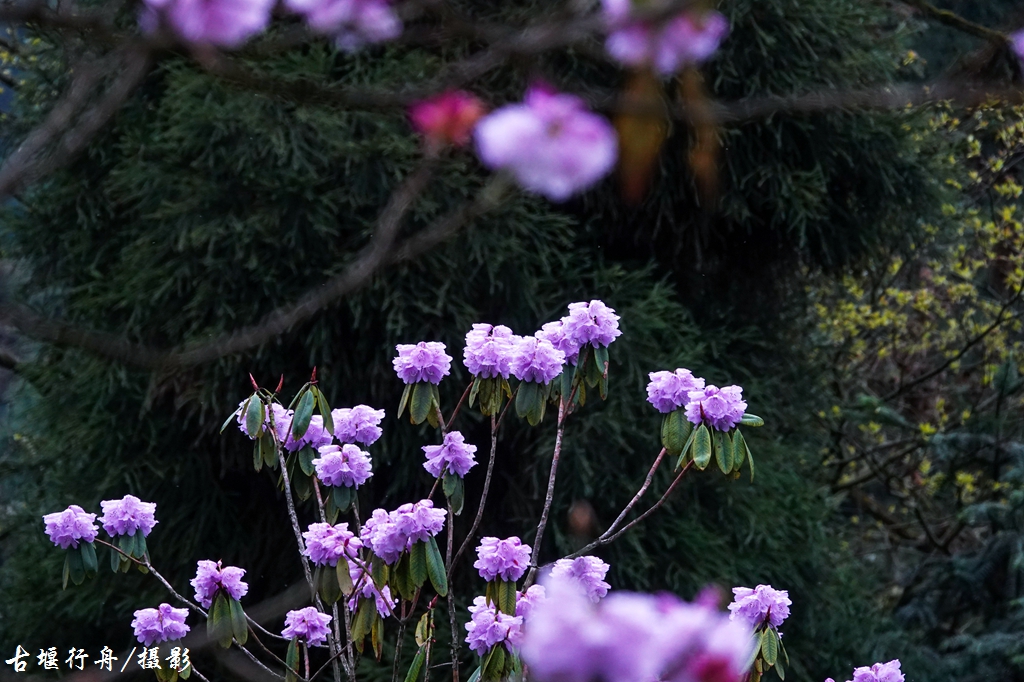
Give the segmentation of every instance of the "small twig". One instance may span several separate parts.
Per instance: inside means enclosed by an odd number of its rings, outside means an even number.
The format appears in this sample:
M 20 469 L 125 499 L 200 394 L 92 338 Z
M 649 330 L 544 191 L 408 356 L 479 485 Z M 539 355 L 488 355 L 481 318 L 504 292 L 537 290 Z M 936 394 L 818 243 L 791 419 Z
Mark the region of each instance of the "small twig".
M 491 448 L 482 492 L 477 512 L 469 532 L 449 566 L 449 580 L 459 559 L 471 543 L 481 522 L 492 477 L 496 454 L 498 424 L 495 419 L 494 415 L 491 415 Z
M 662 448 L 655 461 L 647 474 L 643 484 L 636 494 L 606 531 L 604 533 L 611 533 L 615 531 L 628 514 L 638 502 L 652 483 L 655 474 L 666 453 L 666 449 Z
M 148 560 L 140 560 L 128 554 L 113 544 L 97 538 L 94 541 L 110 548 L 117 552 L 123 557 L 133 562 L 138 565 L 146 568 L 176 599 L 185 604 L 191 609 L 202 615 L 205 619 L 207 612 L 198 605 L 177 592 L 173 587 L 155 568 Z
M 451 415 L 447 423 L 449 428 L 456 418 L 464 402 L 468 396 L 472 387 L 473 383 L 472 381 L 466 388 Z
M 559 463 L 567 409 L 573 398 L 572 392 L 568 399 L 561 397 L 559 401 L 559 410 L 555 442 L 547 489 L 543 508 L 536 532 L 533 547 L 533 557 L 531 569 L 524 583 L 524 591 L 533 584 L 544 534 L 553 500 L 557 474 L 557 469 Z

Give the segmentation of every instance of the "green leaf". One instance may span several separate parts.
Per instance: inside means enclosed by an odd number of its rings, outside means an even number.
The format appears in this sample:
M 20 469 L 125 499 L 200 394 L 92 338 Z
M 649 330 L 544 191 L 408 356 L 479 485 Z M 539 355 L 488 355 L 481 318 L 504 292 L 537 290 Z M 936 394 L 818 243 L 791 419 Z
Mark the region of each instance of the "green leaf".
M 607 347 L 598 347 L 594 349 L 594 359 L 597 370 L 603 378 L 607 378 L 609 358 L 609 351 Z
M 261 471 L 263 464 L 263 458 L 261 445 L 261 441 L 257 440 L 254 444 L 253 449 L 253 465 L 256 472 Z
M 664 415 L 662 423 L 661 436 L 661 442 L 669 455 L 678 456 L 685 450 L 685 446 L 693 431 L 692 424 L 685 418 L 685 410 L 678 409 Z
M 718 465 L 723 474 L 730 474 L 734 468 L 732 438 L 726 433 L 716 432 L 715 437 L 715 445 L 716 457 Z
M 409 567 L 411 584 L 417 588 L 421 587 L 427 581 L 426 546 L 426 542 L 415 542 L 410 549 L 409 556 Z
M 746 443 L 744 438 L 738 430 L 733 435 L 737 450 L 741 448 L 745 455 L 750 468 L 750 481 L 754 480 L 755 469 L 754 464 L 750 450 Z
M 136 557 L 144 560 L 148 550 L 146 538 L 142 533 L 140 528 L 136 533 Z
M 410 564 L 410 552 L 404 552 L 401 556 L 396 564 L 392 567 L 390 584 L 396 589 L 400 597 L 407 601 L 412 601 L 415 596 L 416 587 L 413 583 Z
M 478 394 L 481 389 L 481 384 L 483 380 L 479 379 L 481 378 L 474 377 L 468 398 L 468 403 L 469 407 L 474 407 L 476 400 Z
M 497 579 L 497 604 L 499 611 L 515 617 L 516 595 L 516 583 L 513 581 L 508 581 Z
M 417 646 L 421 647 L 426 644 L 429 636 L 429 631 L 431 627 L 430 621 L 432 613 L 431 611 L 427 611 L 422 615 L 417 623 L 414 633 L 415 639 Z
M 761 640 L 761 649 L 762 657 L 768 665 L 773 666 L 776 664 L 778 653 L 778 640 L 777 636 L 773 630 L 769 628 L 762 633 Z
M 342 594 L 338 579 L 341 573 L 332 567 L 321 566 L 316 568 L 315 581 L 317 588 L 317 592 L 326 604 L 330 606 L 336 603 L 340 599 Z
M 225 595 L 219 589 L 208 612 L 207 632 L 210 639 L 218 641 L 221 647 L 226 648 L 230 647 L 233 634 L 232 629 L 232 620 L 231 607 Z
M 368 598 L 360 597 L 358 603 L 352 626 L 352 640 L 357 643 L 361 652 L 363 639 L 369 634 L 376 616 L 377 615 L 375 599 L 372 597 Z
M 429 418 L 432 412 L 433 402 L 432 392 L 430 390 L 431 384 L 423 382 L 417 382 L 413 387 L 410 402 L 410 419 L 413 424 L 421 424 Z
M 743 446 L 745 446 L 742 435 L 737 429 L 731 435 L 729 441 L 732 452 L 732 458 L 733 470 L 737 472 L 741 470 L 746 454 Z
M 242 406 L 237 409 L 225 420 L 220 428 L 219 433 L 222 434 L 227 427 L 232 421 L 236 420 L 239 413 L 247 406 Z
M 355 494 L 355 489 L 347 486 L 333 486 L 331 489 L 331 496 L 338 511 L 344 513 L 351 507 Z
M 422 646 L 418 649 L 405 678 L 405 682 L 415 682 L 418 678 L 422 670 L 425 659 L 426 647 Z
M 314 398 L 311 391 L 306 391 L 300 399 L 293 415 L 292 430 L 293 439 L 299 440 L 307 431 L 313 412 L 314 402 Z
M 315 473 L 315 467 L 312 461 L 318 457 L 317 451 L 312 448 L 312 446 L 306 445 L 298 451 L 298 459 L 299 465 L 303 473 L 307 476 L 313 476 Z
M 746 412 L 741 418 L 740 425 L 755 427 L 763 426 L 764 422 L 763 418 Z
M 460 515 L 463 509 L 465 496 L 463 479 L 455 474 L 445 474 L 443 481 L 443 490 L 451 505 L 453 515 Z
M 350 565 L 345 557 L 341 555 L 335 568 L 336 580 L 341 591 L 346 597 L 351 596 L 354 590 L 354 585 L 352 581 Z
M 230 611 L 230 617 L 232 634 L 240 646 L 246 644 L 248 633 L 248 626 L 244 611 L 240 603 L 237 599 L 231 598 L 228 600 Z
M 254 439 L 260 436 L 265 416 L 265 407 L 258 395 L 253 394 L 250 399 L 247 405 L 245 414 L 246 428 L 250 438 Z
M 278 464 L 277 449 L 276 443 L 273 436 L 269 431 L 265 431 L 259 439 L 259 448 L 263 464 L 271 468 L 276 468 Z
M 409 401 L 409 400 L 413 386 L 413 384 L 406 384 L 401 397 L 396 417 L 401 418 Z
M 82 542 L 80 546 L 84 570 L 87 576 L 95 575 L 98 570 L 98 561 L 94 545 L 90 542 Z M 141 530 L 137 531 L 141 536 Z
M 389 578 L 390 569 L 378 556 L 374 555 L 371 561 L 371 576 L 375 586 L 379 590 L 383 589 Z
M 110 566 L 112 571 L 116 573 L 120 570 L 123 557 L 119 552 L 112 548 L 110 551 Z
M 76 585 L 82 584 L 86 577 L 86 573 L 83 559 L 81 551 L 81 546 L 77 548 L 69 548 L 67 551 L 67 564 L 71 581 Z
M 785 672 L 781 658 L 775 662 L 774 669 L 781 680 L 785 680 Z
M 539 383 L 533 382 L 521 382 L 516 400 L 517 415 L 528 420 L 529 424 L 534 426 L 541 422 L 545 413 L 547 387 Z
M 429 579 L 437 594 L 444 598 L 448 593 L 448 583 L 443 559 L 434 537 L 431 537 L 426 544 L 426 564 Z
M 376 660 L 381 661 L 383 638 L 383 620 L 378 614 L 373 621 L 371 628 L 371 640 Z
M 333 417 L 331 413 L 331 409 L 324 395 L 315 385 L 313 388 L 316 392 L 316 399 L 318 411 L 322 417 L 324 428 L 332 435 L 334 435 L 334 427 Z
M 299 668 L 300 661 L 298 639 L 292 639 L 288 645 L 285 662 L 288 669 L 286 675 L 285 682 L 297 682 L 297 672 Z
M 709 463 L 712 455 L 711 435 L 706 425 L 702 424 L 695 430 L 692 449 L 692 456 L 695 464 L 700 470 L 704 470 Z
M 486 682 L 492 682 L 501 679 L 505 663 L 505 648 L 503 644 L 494 645 L 484 661 L 483 668 L 482 679 Z
M 467 682 L 479 682 L 481 677 L 483 666 L 479 666 L 470 677 Z

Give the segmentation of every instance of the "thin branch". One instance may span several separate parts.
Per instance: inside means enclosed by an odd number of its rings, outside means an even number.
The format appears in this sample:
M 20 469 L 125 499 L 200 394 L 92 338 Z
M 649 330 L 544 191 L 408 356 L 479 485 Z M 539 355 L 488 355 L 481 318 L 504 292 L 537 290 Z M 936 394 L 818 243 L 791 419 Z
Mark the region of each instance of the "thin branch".
M 998 47 L 1006 46 L 1008 39 L 1004 33 L 967 20 L 951 11 L 940 9 L 925 0 L 902 0 L 903 3 L 918 10 L 931 19 L 939 23 L 962 32 L 987 41 Z
M 498 423 L 493 415 L 491 415 L 491 448 L 482 492 L 477 512 L 472 525 L 464 541 L 455 555 L 449 567 L 449 579 L 452 571 L 465 551 L 470 545 L 481 522 L 491 482 L 496 454 Z
M 636 494 L 606 531 L 605 534 L 614 532 L 625 518 L 646 492 L 653 480 L 655 474 L 667 451 L 665 448 L 662 448 L 656 459 L 645 478 L 644 482 Z
M 554 449 L 544 504 L 536 532 L 533 545 L 533 557 L 531 569 L 524 583 L 524 591 L 533 584 L 544 534 L 553 500 L 558 466 L 560 458 L 565 422 L 569 405 L 574 398 L 571 393 L 567 400 L 563 395 L 559 400 L 559 408 Z

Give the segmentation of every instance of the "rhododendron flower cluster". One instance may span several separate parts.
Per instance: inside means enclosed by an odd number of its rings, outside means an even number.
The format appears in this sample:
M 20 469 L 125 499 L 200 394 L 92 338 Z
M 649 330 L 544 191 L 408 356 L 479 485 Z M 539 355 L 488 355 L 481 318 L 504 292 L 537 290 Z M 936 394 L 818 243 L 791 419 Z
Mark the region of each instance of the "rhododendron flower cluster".
M 451 357 L 445 353 L 445 344 L 438 342 L 428 342 L 422 341 L 416 344 L 399 344 L 395 347 L 399 354 L 393 360 L 394 370 L 402 381 L 407 384 L 422 382 L 438 384 L 442 378 L 450 373 Z
M 309 557 L 314 564 L 321 566 L 336 566 L 340 558 L 357 559 L 358 550 L 362 547 L 362 541 L 348 529 L 348 523 L 341 523 L 333 526 L 327 523 L 312 523 L 303 535 L 305 542 L 305 555 Z
M 365 446 L 373 445 L 382 435 L 382 430 L 379 425 L 385 416 L 385 409 L 378 410 L 365 405 L 357 405 L 351 408 L 340 408 L 331 411 L 332 419 L 334 423 L 334 436 L 342 443 L 359 443 Z
M 402 27 L 400 20 L 387 0 L 285 0 L 285 5 L 289 10 L 303 16 L 312 31 L 333 37 L 337 46 L 345 51 L 353 51 L 365 45 L 394 39 L 401 33 Z
M 479 378 L 492 378 L 501 377 L 507 380 L 510 370 L 510 361 L 514 344 L 519 339 L 506 325 L 474 324 L 472 330 L 467 333 L 464 354 L 464 364 L 473 376 Z
M 536 338 L 548 341 L 555 348 L 564 353 L 566 362 L 574 366 L 577 364 L 578 356 L 580 348 L 566 332 L 565 322 L 564 318 L 560 320 L 546 323 L 535 334 Z
M 449 91 L 419 102 L 410 107 L 410 118 L 414 129 L 426 138 L 428 148 L 436 151 L 447 145 L 464 146 L 470 141 L 472 131 L 476 123 L 485 114 L 485 108 L 482 102 L 472 94 L 462 91 Z
M 301 639 L 309 646 L 318 646 L 323 644 L 330 633 L 329 624 L 333 618 L 329 615 L 320 612 L 314 607 L 310 606 L 302 609 L 289 611 L 286 615 L 285 626 L 281 634 L 285 639 Z
M 119 500 L 108 500 L 100 502 L 104 515 L 98 519 L 107 533 L 112 537 L 123 535 L 133 536 L 139 529 L 144 537 L 149 535 L 153 528 L 158 522 L 154 517 L 156 504 L 144 502 L 132 495 L 127 495 Z
M 86 513 L 79 505 L 70 505 L 66 510 L 45 515 L 42 517 L 45 525 L 45 530 L 51 541 L 62 549 L 77 548 L 80 542 L 92 543 L 98 534 L 98 529 L 95 524 L 96 514 Z
M 701 389 L 693 391 L 688 394 L 688 402 L 686 406 L 686 418 L 695 425 L 706 423 L 718 431 L 727 431 L 735 427 L 741 420 L 748 404 L 741 399 L 742 389 L 738 386 L 727 386 L 720 389 L 712 384 Z
M 632 19 L 630 15 L 635 11 L 633 0 L 602 0 L 604 17 L 609 30 L 606 48 L 611 56 L 627 66 L 647 66 L 664 75 L 670 75 L 687 65 L 703 62 L 713 54 L 728 31 L 728 23 L 722 15 L 714 11 L 697 14 L 690 11 L 684 11 L 665 20 L 653 21 Z
M 189 610 L 182 608 L 175 608 L 164 602 L 157 608 L 148 608 L 135 611 L 131 625 L 134 629 L 134 633 L 139 642 L 147 647 L 167 641 L 179 640 L 189 632 L 190 628 L 185 623 Z
M 791 612 L 789 608 L 792 603 L 786 590 L 777 590 L 770 586 L 762 584 L 753 589 L 745 587 L 733 587 L 734 601 L 729 605 L 730 619 L 739 619 L 749 624 L 752 629 L 760 628 L 766 621 L 778 629 Z
M 607 594 L 610 586 L 604 579 L 610 567 L 607 563 L 594 556 L 582 556 L 574 559 L 561 559 L 555 562 L 551 570 L 551 578 L 575 581 L 588 597 L 592 601 L 596 603 Z
M 525 382 L 547 384 L 561 373 L 565 360 L 564 352 L 558 350 L 548 341 L 536 337 L 528 336 L 517 340 L 513 347 L 509 365 L 511 373 L 518 379 Z
M 144 0 L 144 8 L 139 21 L 144 31 L 152 32 L 163 22 L 184 41 L 202 43 L 228 48 L 238 47 L 250 38 L 267 29 L 274 0 Z
M 740 680 L 753 649 L 753 641 L 745 626 L 731 622 L 712 606 L 686 603 L 671 595 L 647 595 L 617 591 L 595 604 L 571 581 L 551 579 L 547 583 L 547 596 L 532 611 L 521 649 L 523 659 L 530 670 L 531 678 L 540 682 L 644 682 L 657 679 L 667 682 L 706 682 L 710 680 Z
M 353 612 L 358 608 L 358 598 L 374 599 L 377 612 L 382 618 L 390 616 L 398 601 L 392 597 L 389 586 L 385 585 L 379 590 L 369 575 L 364 573 L 361 567 L 353 563 L 350 567 L 350 573 L 354 588 L 354 591 L 347 604 Z
M 688 402 L 689 393 L 703 390 L 705 385 L 704 379 L 694 376 L 689 369 L 678 368 L 674 372 L 664 371 L 653 372 L 649 374 L 650 382 L 647 387 L 648 400 L 659 412 L 668 413 L 685 406 Z
M 466 641 L 470 648 L 479 655 L 483 655 L 495 645 L 504 642 L 510 650 L 513 644 L 509 641 L 513 634 L 521 631 L 523 619 L 520 615 L 514 616 L 501 612 L 496 605 L 488 604 L 485 597 L 477 596 L 469 609 L 472 619 L 465 625 L 467 632 Z
M 421 447 L 427 459 L 423 465 L 427 472 L 436 478 L 446 471 L 462 478 L 476 463 L 474 455 L 477 450 L 477 446 L 466 443 L 462 433 L 458 431 L 452 431 L 444 436 L 442 445 L 430 445 Z
M 853 680 L 846 682 L 904 682 L 905 678 L 901 671 L 901 663 L 897 658 L 888 662 L 883 663 L 879 662 L 869 667 L 858 667 L 853 672 Z M 834 682 L 833 678 L 827 678 L 826 682 Z
M 589 302 L 577 302 L 568 304 L 569 313 L 562 318 L 563 332 L 579 349 L 588 344 L 594 347 L 608 347 L 621 333 L 618 327 L 619 316 L 615 314 L 614 310 L 599 300 L 593 300 Z
M 356 445 L 346 444 L 341 446 L 335 445 L 327 445 L 319 448 L 320 457 L 312 460 L 318 478 L 329 486 L 356 488 L 366 482 L 372 475 L 372 467 L 369 454 L 361 450 Z
M 1017 56 L 1024 60 L 1024 29 L 1013 33 L 1009 35 L 1010 44 Z
M 420 501 L 414 504 L 408 503 L 391 512 L 380 509 L 375 510 L 364 525 L 360 537 L 364 545 L 388 564 L 393 564 L 398 560 L 402 552 L 408 550 L 414 542 L 423 542 L 443 530 L 446 510 L 434 508 L 430 499 Z
M 555 92 L 545 86 L 534 86 L 527 91 L 523 103 L 503 106 L 480 120 L 475 131 L 476 146 L 481 161 L 492 170 L 509 170 L 523 188 L 559 202 L 564 201 L 574 194 L 593 185 L 610 171 L 616 161 L 618 149 L 616 134 L 608 120 L 587 110 L 582 100 L 574 96 Z
M 217 592 L 221 591 L 231 599 L 238 600 L 248 592 L 248 584 L 241 580 L 245 573 L 245 569 L 231 566 L 222 567 L 221 563 L 208 560 L 199 560 L 197 567 L 197 575 L 189 582 L 195 590 L 195 598 L 205 609 L 210 607 Z
M 522 543 L 519 538 L 514 536 L 504 539 L 493 537 L 483 537 L 477 549 L 478 560 L 473 565 L 485 580 L 490 581 L 498 578 L 508 582 L 518 581 L 529 567 L 531 555 L 531 547 Z

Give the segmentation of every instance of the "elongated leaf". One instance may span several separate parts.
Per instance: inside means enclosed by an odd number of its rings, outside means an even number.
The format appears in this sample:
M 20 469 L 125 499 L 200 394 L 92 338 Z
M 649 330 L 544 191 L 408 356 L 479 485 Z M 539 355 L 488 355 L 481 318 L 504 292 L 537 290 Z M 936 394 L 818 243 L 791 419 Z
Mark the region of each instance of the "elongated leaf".
M 486 682 L 499 680 L 503 677 L 502 673 L 505 665 L 505 647 L 502 645 L 497 645 L 493 647 L 485 660 L 483 667 L 482 679 Z
M 246 644 L 248 633 L 248 626 L 244 611 L 240 603 L 237 599 L 232 598 L 228 600 L 230 610 L 231 630 L 236 641 L 241 645 Z
M 606 378 L 608 372 L 609 352 L 607 347 L 597 347 L 594 351 L 595 366 L 602 377 Z
M 692 448 L 692 456 L 695 464 L 700 470 L 704 470 L 709 463 L 712 455 L 711 436 L 709 431 L 706 425 L 702 424 L 695 431 Z
M 148 551 L 147 542 L 146 537 L 142 534 L 141 529 L 135 533 L 136 539 L 136 557 L 140 559 L 145 559 Z
M 401 418 L 409 401 L 412 389 L 415 384 L 406 384 L 401 397 L 396 417 Z
M 209 638 L 218 641 L 221 647 L 226 648 L 230 647 L 233 634 L 232 627 L 231 606 L 223 593 L 218 591 L 208 612 L 207 630 Z
M 662 423 L 661 436 L 662 445 L 671 456 L 678 456 L 683 452 L 686 444 L 692 432 L 692 424 L 686 419 L 684 410 L 678 409 L 664 415 Z
M 69 548 L 67 551 L 67 563 L 69 570 L 70 579 L 75 585 L 79 585 L 83 583 L 86 577 L 86 573 L 81 551 L 81 547 L 77 548 Z
M 430 622 L 432 611 L 427 611 L 422 615 L 417 623 L 414 634 L 417 645 L 421 647 L 426 644 L 430 634 L 431 625 Z
M 429 579 L 437 594 L 443 597 L 447 596 L 448 592 L 448 583 L 443 559 L 434 537 L 431 537 L 426 544 L 426 565 Z
M 715 440 L 716 450 L 716 457 L 718 465 L 723 474 L 730 474 L 734 468 L 732 438 L 726 433 L 716 432 Z
M 497 584 L 497 604 L 500 611 L 509 615 L 514 616 L 516 603 L 516 583 L 512 581 L 506 581 L 498 579 Z
M 297 672 L 299 668 L 300 661 L 298 639 L 292 639 L 289 643 L 286 654 L 285 662 L 288 669 L 286 676 L 286 682 L 297 682 Z
M 294 439 L 298 440 L 306 433 L 313 413 L 314 402 L 314 398 L 311 391 L 306 391 L 300 399 L 294 413 L 292 425 L 292 434 Z
M 260 437 L 265 415 L 265 407 L 258 395 L 254 394 L 250 399 L 247 405 L 245 416 L 246 428 L 250 438 L 254 439 Z
M 415 682 L 418 678 L 422 670 L 425 659 L 426 647 L 420 646 L 406 675 L 405 682 Z
M 318 452 L 308 445 L 298 451 L 298 462 L 303 473 L 307 476 L 313 476 L 315 473 L 315 467 L 312 461 L 318 457 Z
M 781 658 L 775 662 L 774 669 L 781 680 L 785 680 L 785 672 Z
M 331 413 L 331 409 L 324 395 L 318 388 L 314 387 L 316 390 L 316 398 L 318 410 L 323 419 L 324 428 L 332 435 L 334 435 L 335 426 L 333 421 L 333 417 Z
M 373 556 L 371 563 L 371 576 L 375 586 L 379 590 L 383 589 L 389 578 L 390 569 L 378 556 Z
M 314 581 L 317 587 L 317 592 L 325 603 L 330 606 L 336 603 L 341 597 L 342 593 L 339 582 L 340 571 L 328 566 L 317 567 Z
M 410 419 L 413 424 L 421 424 L 429 418 L 432 411 L 433 401 L 430 389 L 431 384 L 420 382 L 413 385 L 410 401 Z
M 236 420 L 238 416 L 247 405 L 238 408 L 225 420 L 220 428 L 219 433 L 223 433 L 224 431 L 231 422 Z
M 417 542 L 412 545 L 409 554 L 409 566 L 411 583 L 417 588 L 421 587 L 427 580 L 428 576 L 426 561 L 426 542 Z
M 761 640 L 761 649 L 762 657 L 768 665 L 773 666 L 776 664 L 778 653 L 778 641 L 777 636 L 774 631 L 769 628 L 762 633 Z
M 764 422 L 763 418 L 752 414 L 746 413 L 741 417 L 740 424 L 746 426 L 756 427 L 763 426 Z
M 94 575 L 98 570 L 98 561 L 94 545 L 90 542 L 82 542 L 80 546 L 84 570 L 87 576 Z M 136 532 L 141 536 L 141 530 Z
M 463 508 L 465 496 L 463 479 L 454 474 L 447 474 L 444 478 L 443 486 L 444 492 L 452 507 L 452 513 L 455 515 L 460 515 Z
M 272 468 L 276 468 L 278 464 L 277 447 L 273 436 L 269 431 L 265 431 L 259 439 L 259 447 L 262 459 L 264 465 Z
M 362 652 L 362 644 L 365 636 L 369 634 L 375 618 L 377 614 L 375 599 L 372 597 L 368 598 L 360 597 L 358 603 L 352 626 L 352 639 Z
M 754 481 L 755 468 L 751 453 L 741 433 L 737 430 L 733 435 L 734 441 L 737 451 L 741 448 L 745 455 L 750 468 L 750 480 Z
M 336 580 L 342 593 L 347 597 L 353 593 L 354 589 L 354 585 L 351 576 L 351 568 L 346 558 L 342 555 L 339 559 L 335 568 Z
M 467 682 L 479 682 L 481 677 L 482 671 L 482 666 L 478 666 Z
M 260 472 L 263 466 L 263 457 L 262 452 L 261 443 L 258 439 L 254 444 L 253 451 L 253 464 L 255 471 Z
M 378 614 L 374 620 L 371 627 L 371 640 L 376 660 L 380 662 L 382 654 L 383 634 L 383 620 Z
M 110 566 L 112 571 L 116 573 L 120 570 L 121 566 L 122 559 L 122 555 L 114 549 L 110 549 Z

